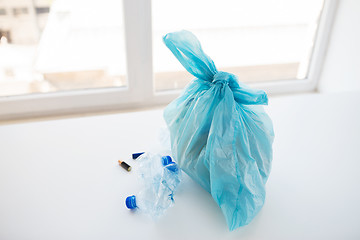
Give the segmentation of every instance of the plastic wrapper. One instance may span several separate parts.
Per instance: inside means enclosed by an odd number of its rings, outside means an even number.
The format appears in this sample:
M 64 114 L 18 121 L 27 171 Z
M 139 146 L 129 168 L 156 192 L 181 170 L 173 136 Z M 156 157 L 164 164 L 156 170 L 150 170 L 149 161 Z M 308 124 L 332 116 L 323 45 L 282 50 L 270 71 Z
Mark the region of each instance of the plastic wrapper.
M 209 192 L 220 207 L 225 217 L 230 230 L 247 224 L 253 219 L 263 206 L 265 199 L 265 185 L 270 172 L 272 157 L 272 144 L 274 136 L 272 122 L 261 105 L 265 105 L 269 102 L 266 93 L 261 90 L 252 89 L 239 81 L 235 75 L 217 70 L 213 61 L 204 53 L 198 40 L 191 32 L 185 31 L 166 34 L 163 39 L 166 45 L 185 68 L 196 78 L 186 87 L 181 96 L 168 105 L 164 112 L 164 117 L 170 131 L 172 153 L 182 170 Z

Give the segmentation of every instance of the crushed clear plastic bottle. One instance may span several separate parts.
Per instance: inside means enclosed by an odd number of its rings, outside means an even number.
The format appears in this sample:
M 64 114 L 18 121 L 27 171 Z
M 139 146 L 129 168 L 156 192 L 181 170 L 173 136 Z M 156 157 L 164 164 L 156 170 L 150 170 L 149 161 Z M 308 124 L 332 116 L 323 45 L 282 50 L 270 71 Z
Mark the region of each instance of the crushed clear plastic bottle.
M 177 188 L 180 183 L 181 179 L 180 180 L 181 174 L 180 169 L 176 163 L 172 161 L 171 157 L 169 156 L 166 156 L 162 157 L 162 163 L 164 167 L 163 169 L 162 176 L 162 184 L 167 191 L 169 192 L 169 196 L 173 197 L 171 198 L 173 199 L 174 194 Z
M 141 166 L 140 176 L 144 183 L 144 189 L 136 195 L 133 195 L 126 198 L 126 206 L 130 209 L 137 209 L 155 219 L 164 214 L 167 209 L 173 205 L 174 201 L 174 195 L 177 188 L 181 181 L 181 171 L 177 164 L 173 162 L 170 156 L 163 156 L 149 153 L 145 153 L 141 158 L 142 163 Z

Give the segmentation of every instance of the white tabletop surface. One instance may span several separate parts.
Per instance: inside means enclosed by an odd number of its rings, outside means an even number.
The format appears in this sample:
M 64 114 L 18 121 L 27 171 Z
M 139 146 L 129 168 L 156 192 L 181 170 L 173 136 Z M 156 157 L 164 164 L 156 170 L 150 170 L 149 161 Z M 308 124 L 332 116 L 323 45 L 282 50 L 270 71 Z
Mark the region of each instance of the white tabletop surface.
M 130 159 L 130 153 L 148 149 L 156 139 L 159 127 L 163 125 L 162 109 L 137 112 L 11 124 L 0 126 L 0 240 L 46 239 L 194 239 L 360 239 L 360 92 L 323 95 L 313 94 L 270 98 L 270 106 L 266 108 L 274 123 L 275 133 L 273 168 L 267 186 L 267 200 L 262 210 L 248 226 L 229 232 L 222 213 L 209 194 L 187 177 L 175 197 L 175 206 L 156 222 L 143 215 L 125 209 L 124 198 L 139 191 L 140 187 L 136 174 L 139 163 Z M 127 172 L 118 166 L 117 159 L 124 159 L 133 166 L 133 172 Z

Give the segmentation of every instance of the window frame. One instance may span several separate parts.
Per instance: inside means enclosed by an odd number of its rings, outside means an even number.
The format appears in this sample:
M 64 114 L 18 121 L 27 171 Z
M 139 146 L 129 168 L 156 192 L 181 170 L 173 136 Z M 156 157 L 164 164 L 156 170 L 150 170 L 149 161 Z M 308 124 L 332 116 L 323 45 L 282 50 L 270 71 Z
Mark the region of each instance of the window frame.
M 23 118 L 41 117 L 55 115 L 74 114 L 94 112 L 134 109 L 167 104 L 181 94 L 181 90 L 176 90 L 159 92 L 155 92 L 153 80 L 154 76 L 152 64 L 152 33 L 151 0 L 123 0 L 124 9 L 125 37 L 126 49 L 127 77 L 128 83 L 127 87 L 115 87 L 66 91 L 47 93 L 38 93 L 23 95 L 0 97 L 0 120 L 7 120 Z M 308 69 L 308 73 L 305 79 L 295 79 L 274 81 L 272 82 L 249 83 L 250 87 L 260 88 L 264 90 L 269 94 L 304 92 L 316 91 L 317 86 L 326 52 L 329 37 L 337 6 L 337 0 L 324 0 L 324 4 L 316 33 L 314 45 Z

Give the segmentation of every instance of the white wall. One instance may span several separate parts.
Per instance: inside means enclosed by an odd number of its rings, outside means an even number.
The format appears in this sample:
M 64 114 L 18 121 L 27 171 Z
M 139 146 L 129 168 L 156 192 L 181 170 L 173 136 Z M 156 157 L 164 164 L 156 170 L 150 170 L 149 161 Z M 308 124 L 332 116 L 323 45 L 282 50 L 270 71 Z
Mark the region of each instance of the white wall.
M 360 0 L 339 0 L 336 15 L 333 26 L 326 56 L 325 59 L 318 89 L 321 92 L 328 92 L 349 91 L 360 90 L 360 11 Z

